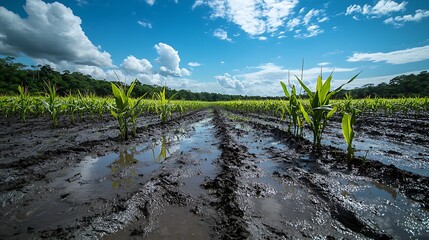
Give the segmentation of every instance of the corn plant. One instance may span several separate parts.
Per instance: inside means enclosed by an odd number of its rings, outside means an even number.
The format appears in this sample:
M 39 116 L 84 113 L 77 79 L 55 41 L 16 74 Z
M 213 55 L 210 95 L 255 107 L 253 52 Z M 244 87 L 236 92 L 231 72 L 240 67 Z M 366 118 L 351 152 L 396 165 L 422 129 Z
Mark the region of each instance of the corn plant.
M 174 105 L 170 103 L 172 99 L 178 92 L 170 97 L 168 100 L 166 97 L 166 87 L 162 87 L 164 88 L 158 93 L 159 92 L 154 93 L 153 98 L 153 99 L 157 101 L 158 104 L 154 105 L 155 110 L 156 114 L 159 114 L 162 123 L 166 123 L 166 121 L 172 116 L 172 112 L 174 109 Z
M 113 91 L 115 101 L 115 105 L 110 107 L 110 111 L 113 117 L 118 121 L 121 139 L 128 140 L 128 125 L 130 118 L 133 123 L 133 136 L 136 132 L 136 120 L 135 120 L 140 112 L 136 110 L 139 106 L 140 102 L 143 98 L 142 97 L 135 103 L 131 100 L 130 96 L 135 86 L 136 82 L 135 80 L 130 86 L 127 92 L 122 85 L 116 85 L 113 83 L 111 84 L 112 88 L 112 93 Z
M 346 99 L 342 101 L 342 105 L 341 107 L 343 116 L 342 121 L 342 130 L 345 141 L 348 145 L 347 150 L 347 158 L 349 165 L 354 155 L 355 149 L 353 148 L 354 130 L 354 124 L 355 126 L 357 116 L 360 111 L 360 110 L 353 106 L 353 101 L 350 94 L 346 94 Z
M 348 147 L 347 148 L 347 158 L 349 165 L 354 155 L 355 149 L 354 149 L 352 144 L 353 144 L 354 133 L 353 126 L 355 122 L 353 121 L 355 120 L 353 115 L 349 114 L 350 113 L 343 112 L 342 125 L 342 129 L 343 135 Z
M 81 107 L 78 104 L 77 100 L 74 98 L 70 96 L 67 104 L 65 104 L 66 106 L 66 110 L 69 116 L 71 124 L 74 124 L 76 119 L 76 113 L 80 111 L 81 111 Z
M 293 134 L 297 136 L 301 134 L 304 126 L 303 123 L 302 114 L 300 110 L 300 106 L 298 98 L 297 99 L 296 89 L 294 85 L 292 85 L 290 94 L 286 86 L 283 82 L 280 82 L 288 102 L 283 105 L 283 106 L 279 108 L 281 109 L 282 113 L 281 117 L 284 119 L 286 112 L 289 117 L 288 130 L 288 132 L 291 132 L 291 127 L 293 124 Z
M 343 86 L 353 81 L 360 73 L 356 75 L 347 82 L 343 84 L 331 92 L 331 88 L 332 72 L 324 83 L 322 80 L 322 76 L 320 74 L 318 77 L 316 87 L 316 91 L 313 93 L 303 82 L 300 78 L 295 75 L 296 78 L 302 87 L 306 92 L 309 98 L 309 108 L 307 111 L 304 107 L 302 103 L 300 103 L 300 109 L 306 122 L 308 123 L 313 133 L 313 145 L 314 149 L 320 149 L 321 145 L 322 135 L 326 126 L 327 126 L 328 121 L 336 111 L 338 109 L 332 106 L 329 102 L 331 97 L 342 89 Z
M 53 127 L 58 126 L 58 118 L 62 110 L 62 109 L 66 106 L 61 103 L 61 101 L 57 95 L 57 88 L 55 84 L 53 85 L 49 83 L 51 82 L 45 82 L 46 88 L 46 93 L 47 99 L 42 100 L 43 105 L 50 115 Z
M 30 110 L 31 106 L 31 100 L 28 93 L 28 87 L 26 87 L 19 85 L 18 88 L 19 93 L 18 106 L 18 110 L 20 114 L 21 119 L 25 124 L 27 116 L 27 115 Z

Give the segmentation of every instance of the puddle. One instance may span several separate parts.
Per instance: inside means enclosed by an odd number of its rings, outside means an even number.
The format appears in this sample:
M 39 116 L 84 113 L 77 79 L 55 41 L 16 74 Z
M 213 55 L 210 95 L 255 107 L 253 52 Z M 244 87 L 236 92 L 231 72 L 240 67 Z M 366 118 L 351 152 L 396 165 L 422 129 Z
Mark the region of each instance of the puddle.
M 337 173 L 328 185 L 331 191 L 336 192 L 337 195 L 342 195 L 345 200 L 346 204 L 350 204 L 354 210 L 362 217 L 396 239 L 409 239 L 410 237 L 414 239 L 427 239 L 429 236 L 429 211 L 423 208 L 420 204 L 408 199 L 391 187 L 381 183 L 366 180 L 365 178 L 353 177 Z
M 193 214 L 188 210 L 184 208 L 172 206 L 168 206 L 163 214 L 159 218 L 159 224 L 157 224 L 158 228 L 148 235 L 145 239 L 157 240 L 166 239 L 178 239 L 182 240 L 203 239 L 210 239 L 210 228 L 200 221 L 197 216 Z
M 150 180 L 153 173 L 164 166 L 174 166 L 182 154 L 188 154 L 189 157 L 184 168 L 187 170 L 188 175 L 179 176 L 184 182 L 183 190 L 193 194 L 204 190 L 200 186 L 204 181 L 205 177 L 216 176 L 213 161 L 220 156 L 220 152 L 217 141 L 214 136 L 213 126 L 210 118 L 189 125 L 184 129 L 163 135 L 153 141 L 145 142 L 141 144 L 132 146 L 124 146 L 117 152 L 112 152 L 100 157 L 87 156 L 80 164 L 63 177 L 59 178 L 48 186 L 59 193 L 50 195 L 50 199 L 33 208 L 23 218 L 22 231 L 27 231 L 27 227 L 39 229 L 46 229 L 58 225 L 67 225 L 71 219 L 77 218 L 82 215 L 84 210 L 93 205 L 97 208 L 102 208 L 103 203 L 111 201 L 118 196 L 123 196 L 138 190 L 141 186 Z M 197 238 L 202 234 L 196 234 Z
M 180 186 L 180 190 L 185 193 L 192 195 L 196 195 L 205 193 L 205 190 L 201 186 L 207 178 L 214 179 L 218 173 L 214 162 L 220 157 L 221 153 L 220 149 L 218 147 L 219 143 L 215 136 L 214 126 L 212 123 L 212 118 L 208 118 L 193 125 L 195 132 L 192 136 L 183 140 L 178 147 L 182 155 L 183 153 L 188 160 L 191 160 L 190 164 L 186 166 L 186 169 L 183 174 L 183 185 Z
M 397 168 L 424 176 L 429 177 L 429 161 L 424 161 L 415 158 L 420 155 L 425 156 L 429 156 L 429 148 L 423 145 L 413 144 L 406 142 L 400 142 L 392 140 L 386 140 L 366 134 L 357 132 L 353 144 L 356 150 L 356 156 L 367 157 L 367 159 L 379 161 L 387 165 L 394 164 Z M 330 128 L 331 134 L 325 134 L 322 140 L 322 145 L 331 145 L 339 148 L 347 152 L 347 146 L 342 137 L 341 126 L 335 126 L 335 129 Z M 306 138 L 310 140 L 309 135 L 308 133 Z
M 429 156 L 429 148 L 424 145 L 414 144 L 392 140 L 387 141 L 381 138 L 378 138 L 371 135 L 360 132 L 356 132 L 355 138 L 353 142 L 356 150 L 356 156 L 364 157 L 366 155 L 367 159 L 379 161 L 387 165 L 392 164 L 401 169 L 424 176 L 429 177 L 429 161 L 424 161 L 424 156 Z M 322 145 L 330 145 L 341 149 L 347 152 L 347 145 L 344 141 L 340 124 L 332 122 L 332 125 L 328 126 L 324 134 L 323 133 Z M 282 129 L 286 129 L 286 123 L 282 124 L 275 122 L 266 121 L 255 115 L 253 121 L 266 125 L 276 127 Z M 312 141 L 312 132 L 308 129 L 304 129 L 304 136 L 307 140 Z M 240 119 L 240 115 L 237 115 L 236 119 Z

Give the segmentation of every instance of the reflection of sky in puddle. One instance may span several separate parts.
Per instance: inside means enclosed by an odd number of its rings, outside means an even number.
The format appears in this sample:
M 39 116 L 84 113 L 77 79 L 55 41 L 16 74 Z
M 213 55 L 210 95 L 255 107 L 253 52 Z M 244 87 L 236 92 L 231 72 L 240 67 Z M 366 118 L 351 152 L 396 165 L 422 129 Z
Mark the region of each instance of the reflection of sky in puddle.
M 379 182 L 369 181 L 364 178 L 351 177 L 346 175 L 336 174 L 329 185 L 332 191 L 343 196 L 346 203 L 352 205 L 357 211 L 360 216 L 373 222 L 381 229 L 385 231 L 396 239 L 409 238 L 409 236 L 418 237 L 428 237 L 429 231 L 429 212 L 423 208 L 417 203 L 405 197 L 390 186 Z
M 392 164 L 401 169 L 429 177 L 429 162 L 415 159 L 420 152 L 429 156 L 429 147 L 405 142 L 394 141 L 390 140 L 388 141 L 363 134 L 358 133 L 354 140 L 353 144 L 356 150 L 356 156 L 364 157 L 366 155 L 369 160 L 376 160 L 388 165 Z M 339 127 L 329 137 L 322 138 L 322 145 L 332 145 L 346 151 L 347 145 L 342 138 L 336 136 L 342 136 L 341 128 Z M 389 151 L 395 152 L 400 154 L 388 154 Z M 308 139 L 309 139 L 311 135 L 306 134 Z
M 82 188 L 87 188 L 88 191 L 94 190 L 98 188 L 103 188 L 105 184 L 102 186 L 92 187 L 87 185 L 98 185 L 104 182 L 112 182 L 111 185 L 115 188 L 132 184 L 134 183 L 136 178 L 143 175 L 148 175 L 157 169 L 168 160 L 171 155 L 187 151 L 193 151 L 193 149 L 202 145 L 206 144 L 204 140 L 213 138 L 213 133 L 207 133 L 208 128 L 207 124 L 211 119 L 209 118 L 193 124 L 189 126 L 196 133 L 189 136 L 185 134 L 186 130 L 182 129 L 177 130 L 171 137 L 163 134 L 153 141 L 135 146 L 125 146 L 117 152 L 112 152 L 100 157 L 87 156 L 80 165 L 80 174 L 79 183 L 83 184 Z

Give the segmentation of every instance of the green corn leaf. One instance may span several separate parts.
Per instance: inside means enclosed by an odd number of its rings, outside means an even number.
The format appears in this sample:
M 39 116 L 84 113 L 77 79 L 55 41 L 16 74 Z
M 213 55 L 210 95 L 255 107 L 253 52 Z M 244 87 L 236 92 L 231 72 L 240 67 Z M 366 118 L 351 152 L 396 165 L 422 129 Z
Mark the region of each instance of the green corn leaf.
M 118 119 L 118 114 L 112 109 L 110 109 L 111 115 L 116 119 Z
M 327 115 L 327 119 L 330 119 L 337 110 L 337 107 L 333 107 L 335 108 L 331 108 L 333 109 L 329 111 Z
M 351 133 L 352 131 L 350 121 L 351 121 L 351 117 L 348 113 L 344 113 L 342 120 L 342 129 L 343 135 L 347 144 L 350 145 L 351 141 Z
M 135 86 L 136 82 L 136 80 L 134 80 L 129 88 L 127 92 L 127 97 L 131 97 L 130 96 Z
M 285 84 L 281 81 L 280 82 L 280 83 L 283 89 L 285 96 L 289 99 L 290 99 L 290 95 Z
M 309 96 L 311 98 L 313 97 L 313 93 L 311 91 L 301 80 L 302 79 L 299 79 L 295 74 L 296 79 L 297 79 L 301 86 L 306 92 Z
M 320 74 L 317 79 L 316 91 L 320 92 L 322 88 L 322 77 Z
M 300 104 L 300 109 L 302 113 L 305 120 L 305 122 L 306 120 L 308 124 L 312 125 L 312 122 L 307 112 L 302 104 L 300 102 L 299 106 Z
M 326 102 L 330 99 L 327 96 L 330 90 L 331 84 L 332 76 L 329 76 L 325 82 L 322 86 L 320 91 L 320 95 L 321 105 L 326 104 Z

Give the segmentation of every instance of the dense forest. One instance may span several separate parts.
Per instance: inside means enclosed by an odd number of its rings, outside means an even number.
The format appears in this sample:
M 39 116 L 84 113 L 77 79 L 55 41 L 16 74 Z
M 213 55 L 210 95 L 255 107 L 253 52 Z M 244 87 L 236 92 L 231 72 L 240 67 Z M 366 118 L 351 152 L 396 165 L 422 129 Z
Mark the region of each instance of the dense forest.
M 99 96 L 106 96 L 111 95 L 111 89 L 110 82 L 103 80 L 99 80 L 93 79 L 90 75 L 86 75 L 79 72 L 71 72 L 66 70 L 61 73 L 55 70 L 48 65 L 27 66 L 21 63 L 17 63 L 13 57 L 0 58 L 0 94 L 4 95 L 11 94 L 17 94 L 17 86 L 22 85 L 27 86 L 30 93 L 35 94 L 44 92 L 45 82 L 50 82 L 54 84 L 58 87 L 58 93 L 62 95 L 75 94 L 79 91 L 86 93 L 92 93 Z M 388 98 L 422 96 L 429 96 L 429 74 L 426 70 L 416 75 L 402 75 L 391 79 L 389 83 L 382 83 L 375 86 L 374 84 L 368 84 L 362 87 L 350 90 L 342 90 L 337 96 L 337 98 L 341 97 L 346 93 L 350 93 L 353 98 L 363 98 L 368 96 L 375 97 L 384 97 Z M 175 99 L 188 100 L 213 101 L 234 100 L 241 99 L 245 100 L 252 99 L 258 100 L 263 99 L 277 99 L 280 97 L 263 97 L 253 96 L 231 95 L 204 92 L 196 93 L 186 90 L 176 90 L 167 88 L 167 97 L 177 93 Z M 135 90 L 133 91 L 134 97 L 141 96 L 146 93 L 148 97 L 152 96 L 154 92 L 159 92 L 163 86 L 154 86 L 143 84 L 137 81 Z

